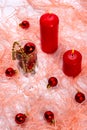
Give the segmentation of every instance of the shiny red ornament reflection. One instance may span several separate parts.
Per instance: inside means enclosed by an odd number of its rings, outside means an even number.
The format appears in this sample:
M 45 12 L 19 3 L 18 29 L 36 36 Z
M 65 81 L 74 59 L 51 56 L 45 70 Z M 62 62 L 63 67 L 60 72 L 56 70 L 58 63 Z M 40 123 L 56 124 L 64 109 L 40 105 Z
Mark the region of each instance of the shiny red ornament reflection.
M 48 79 L 48 83 L 47 88 L 53 87 L 57 85 L 58 83 L 58 81 L 56 77 L 51 77 Z
M 24 123 L 26 118 L 27 118 L 25 114 L 19 113 L 15 116 L 15 121 L 17 124 L 21 124 Z
M 25 20 L 23 21 L 19 24 L 20 27 L 24 29 L 28 29 L 30 25 L 28 21 Z
M 16 72 L 13 68 L 9 67 L 11 68 L 7 68 L 5 72 L 5 73 L 7 77 L 11 77 L 15 75 Z
M 79 92 L 77 92 L 77 95 L 76 93 L 75 98 L 76 102 L 81 103 L 85 100 L 85 95 L 83 93 Z
M 19 70 L 21 67 L 21 71 L 22 70 L 26 73 L 30 72 L 34 72 L 35 74 L 35 67 L 37 59 L 37 53 L 35 44 L 31 42 L 27 42 L 23 47 L 17 42 L 14 42 L 12 50 L 14 50 L 12 52 L 13 60 L 17 59 L 18 60 L 18 64 Z M 16 49 L 17 47 L 15 46 L 18 46 L 18 49 Z
M 46 111 L 44 114 L 44 116 L 47 122 L 52 123 L 56 122 L 54 120 L 54 113 L 50 111 Z

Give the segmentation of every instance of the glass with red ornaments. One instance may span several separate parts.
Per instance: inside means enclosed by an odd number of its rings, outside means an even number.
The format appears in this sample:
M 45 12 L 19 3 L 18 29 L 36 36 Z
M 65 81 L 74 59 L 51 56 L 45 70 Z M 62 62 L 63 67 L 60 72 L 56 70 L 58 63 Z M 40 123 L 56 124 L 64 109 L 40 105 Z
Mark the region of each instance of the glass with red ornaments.
M 13 43 L 12 52 L 12 58 L 13 60 L 17 60 L 18 62 L 18 68 L 22 70 L 24 73 L 33 72 L 35 73 L 35 67 L 37 59 L 37 53 L 35 44 L 31 42 L 23 42 L 23 46 L 22 43 L 20 45 L 19 42 L 15 42 Z

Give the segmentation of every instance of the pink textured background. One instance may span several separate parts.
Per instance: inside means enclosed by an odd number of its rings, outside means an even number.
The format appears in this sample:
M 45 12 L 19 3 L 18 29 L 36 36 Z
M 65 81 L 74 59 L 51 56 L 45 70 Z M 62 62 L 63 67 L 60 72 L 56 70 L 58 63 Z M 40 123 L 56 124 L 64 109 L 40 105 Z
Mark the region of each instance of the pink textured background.
M 41 130 L 87 130 L 87 0 L 72 0 L 56 0 L 19 0 L 15 1 L 11 0 L 0 0 L 0 130 L 36 130 L 34 129 Z M 48 54 L 42 52 L 40 45 L 40 31 L 39 20 L 40 16 L 45 13 L 50 11 L 57 14 L 60 20 L 59 29 L 59 47 L 55 54 Z M 37 55 L 38 59 L 37 64 L 35 69 L 37 73 L 34 75 L 29 73 L 26 77 L 20 70 L 19 72 L 17 65 L 17 61 L 13 61 L 11 57 L 12 47 L 15 40 L 20 42 L 25 41 L 30 41 L 36 44 L 37 50 Z M 63 54 L 66 50 L 74 48 L 81 52 L 83 58 L 82 61 L 82 70 L 80 74 L 75 78 L 68 77 L 63 73 L 62 68 L 62 62 L 63 64 L 62 58 Z M 46 122 L 43 117 L 45 111 L 50 110 L 54 112 L 56 122 L 54 126 Z M 14 119 L 15 115 L 20 112 L 27 114 L 27 118 L 26 122 L 22 125 L 16 124 Z M 54 88 L 46 89 L 48 78 L 52 76 L 58 77 L 58 85 Z M 83 103 L 79 104 L 75 101 L 74 97 L 78 90 L 85 94 L 86 99 Z M 9 78 L 5 76 L 5 71 L 8 67 L 12 67 L 18 71 L 15 77 Z M 22 20 L 28 20 L 30 23 L 30 29 L 26 30 L 21 29 L 18 25 Z

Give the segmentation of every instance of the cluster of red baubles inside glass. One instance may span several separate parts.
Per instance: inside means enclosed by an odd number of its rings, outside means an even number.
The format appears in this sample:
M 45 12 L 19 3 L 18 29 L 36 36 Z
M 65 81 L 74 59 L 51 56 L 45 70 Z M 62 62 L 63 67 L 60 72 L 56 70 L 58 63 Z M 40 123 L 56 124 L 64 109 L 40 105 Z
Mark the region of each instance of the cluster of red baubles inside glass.
M 35 45 L 33 43 L 29 42 L 25 44 L 24 48 L 24 52 L 27 54 L 28 54 L 32 53 L 35 49 Z M 11 68 L 7 68 L 5 72 L 5 73 L 7 77 L 11 77 L 15 75 L 16 72 L 13 68 L 9 67 Z M 28 63 L 28 69 L 32 69 L 32 67 L 33 67 L 35 63 L 34 62 L 36 61 L 32 61 Z M 16 57 L 20 58 L 22 57 L 19 57 L 19 55 Z M 21 66 L 21 61 L 20 64 Z
M 28 29 L 30 26 L 29 22 L 25 20 L 23 21 L 19 24 L 20 27 L 24 29 Z
M 31 54 L 35 49 L 35 45 L 33 43 L 29 42 L 25 44 L 24 48 L 24 52 L 27 54 Z M 28 62 L 27 68 L 30 70 L 32 70 L 33 67 L 35 63 L 35 61 L 36 60 L 32 59 Z

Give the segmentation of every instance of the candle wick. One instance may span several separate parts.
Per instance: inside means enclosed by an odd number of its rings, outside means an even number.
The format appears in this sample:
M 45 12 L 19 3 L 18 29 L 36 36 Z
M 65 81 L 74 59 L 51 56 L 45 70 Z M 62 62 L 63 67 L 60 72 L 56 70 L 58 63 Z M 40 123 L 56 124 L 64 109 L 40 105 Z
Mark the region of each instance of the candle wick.
M 74 56 L 74 49 L 72 49 L 72 53 L 71 51 L 72 56 Z
M 74 53 L 72 53 L 72 58 L 74 55 Z

